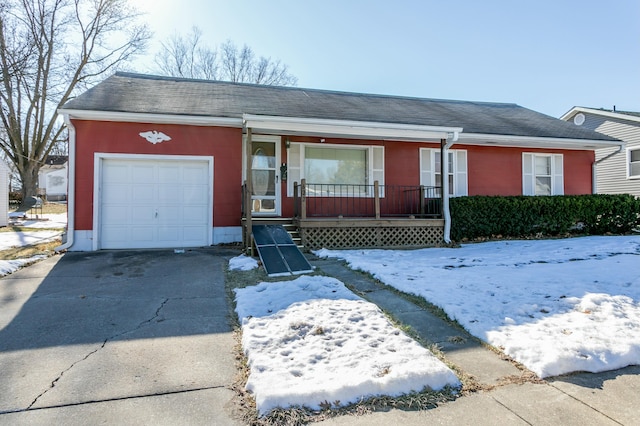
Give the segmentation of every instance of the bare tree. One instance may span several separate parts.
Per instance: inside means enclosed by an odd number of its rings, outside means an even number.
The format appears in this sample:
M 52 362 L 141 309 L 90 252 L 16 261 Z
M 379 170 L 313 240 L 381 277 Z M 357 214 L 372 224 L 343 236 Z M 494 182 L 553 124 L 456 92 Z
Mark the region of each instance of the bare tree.
M 36 194 L 38 172 L 44 161 L 57 144 L 66 139 L 63 124 L 56 117 L 56 110 L 73 97 L 77 90 L 87 86 L 144 50 L 151 34 L 145 25 L 136 25 L 138 14 L 130 8 L 126 0 L 3 0 L 0 9 L 0 125 L 5 130 L 0 133 L 0 148 L 13 164 L 21 179 L 23 198 Z
M 197 27 L 193 27 L 191 31 L 187 36 L 183 36 L 176 33 L 166 41 L 161 43 L 161 49 L 155 56 L 155 62 L 158 68 L 163 74 L 178 77 L 193 78 L 216 79 L 218 69 L 217 60 L 217 52 L 204 46 L 201 46 L 200 40 L 203 32 Z
M 159 74 L 177 77 L 232 81 L 284 86 L 297 84 L 297 78 L 288 72 L 288 66 L 277 60 L 262 56 L 257 58 L 252 49 L 245 44 L 239 49 L 230 39 L 223 43 L 218 49 L 203 45 L 201 41 L 202 31 L 197 27 L 193 27 L 190 33 L 186 36 L 175 34 L 166 41 L 161 43 L 161 47 L 154 57 L 156 70 Z

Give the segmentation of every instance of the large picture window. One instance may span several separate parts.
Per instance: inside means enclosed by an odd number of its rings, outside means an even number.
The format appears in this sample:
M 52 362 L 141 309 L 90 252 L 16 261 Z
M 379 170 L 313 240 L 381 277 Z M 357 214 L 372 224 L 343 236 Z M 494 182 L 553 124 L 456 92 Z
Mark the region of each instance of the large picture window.
M 533 195 L 537 196 L 554 195 L 564 195 L 563 165 L 563 158 L 562 154 L 545 154 L 523 153 L 523 195 Z
M 358 149 L 327 147 L 319 147 L 305 146 L 305 153 L 304 172 L 307 183 L 320 184 L 334 184 L 367 185 L 368 181 L 367 148 L 362 148 Z
M 315 196 L 343 194 L 366 196 L 373 196 L 372 186 L 375 181 L 384 186 L 384 148 L 380 146 L 367 146 L 351 145 L 291 143 L 288 152 L 288 168 L 289 172 L 288 187 L 288 195 L 293 196 L 293 182 L 300 183 L 301 179 L 305 179 L 308 185 L 308 196 Z
M 628 178 L 640 178 L 640 148 L 628 149 Z

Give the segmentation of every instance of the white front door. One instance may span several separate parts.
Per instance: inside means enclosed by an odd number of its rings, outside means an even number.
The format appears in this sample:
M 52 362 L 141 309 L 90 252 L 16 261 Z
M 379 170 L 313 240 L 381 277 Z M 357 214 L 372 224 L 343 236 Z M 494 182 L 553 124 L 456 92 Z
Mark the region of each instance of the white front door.
M 211 208 L 213 158 L 203 157 L 189 158 L 177 156 L 167 156 L 148 158 L 154 156 L 136 156 L 132 158 L 106 156 L 108 157 L 95 159 L 99 175 L 96 179 L 100 182 L 97 209 L 98 215 L 94 220 L 94 229 L 98 228 L 98 236 L 93 248 L 100 249 L 198 247 L 211 245 L 212 213 Z
M 281 212 L 280 153 L 280 138 L 276 137 L 256 135 L 252 137 L 252 171 L 252 215 L 257 216 L 279 216 Z

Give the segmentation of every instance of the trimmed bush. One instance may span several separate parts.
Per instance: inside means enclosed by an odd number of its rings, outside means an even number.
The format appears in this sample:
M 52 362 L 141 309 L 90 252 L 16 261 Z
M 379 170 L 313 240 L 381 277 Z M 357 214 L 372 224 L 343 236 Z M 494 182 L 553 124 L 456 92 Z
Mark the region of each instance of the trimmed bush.
M 13 191 L 9 193 L 9 205 L 13 208 L 19 206 L 22 202 L 23 197 L 21 192 Z
M 612 195 L 604 194 L 560 196 L 482 196 L 458 197 L 450 199 L 452 222 L 451 238 L 456 241 L 470 239 L 504 237 L 515 238 L 522 238 L 538 236 L 555 236 L 563 234 L 588 234 L 592 235 L 615 234 L 625 234 L 640 226 L 640 200 L 628 194 Z

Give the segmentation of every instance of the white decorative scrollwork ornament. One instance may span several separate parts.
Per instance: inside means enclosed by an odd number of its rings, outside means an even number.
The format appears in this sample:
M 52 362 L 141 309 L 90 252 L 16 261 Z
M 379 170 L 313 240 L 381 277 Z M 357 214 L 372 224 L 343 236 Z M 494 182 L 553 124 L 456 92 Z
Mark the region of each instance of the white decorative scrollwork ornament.
M 148 131 L 139 133 L 139 135 L 145 139 L 149 142 L 153 144 L 157 144 L 166 141 L 170 141 L 171 139 L 172 138 L 162 132 L 158 132 L 157 130 L 151 130 L 153 131 Z

